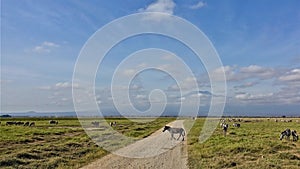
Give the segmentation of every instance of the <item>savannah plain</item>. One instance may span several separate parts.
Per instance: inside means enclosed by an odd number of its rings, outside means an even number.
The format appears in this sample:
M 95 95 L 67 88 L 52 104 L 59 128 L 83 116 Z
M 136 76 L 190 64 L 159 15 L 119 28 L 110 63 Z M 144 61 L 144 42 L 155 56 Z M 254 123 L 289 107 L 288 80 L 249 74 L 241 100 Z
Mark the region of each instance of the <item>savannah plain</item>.
M 186 146 L 188 154 L 187 167 L 192 169 L 207 168 L 300 168 L 300 141 L 294 141 L 285 139 L 279 140 L 280 133 L 287 128 L 300 132 L 300 118 L 248 118 L 242 118 L 241 127 L 237 128 L 232 126 L 233 122 L 229 122 L 230 125 L 226 137 L 223 135 L 223 131 L 218 125 L 212 136 L 203 143 L 199 143 L 198 138 L 206 118 L 197 118 L 183 145 Z M 0 131 L 1 135 L 0 140 L 0 168 L 79 168 L 89 164 L 108 155 L 109 153 L 94 143 L 91 138 L 87 135 L 79 122 L 76 118 L 51 118 L 58 121 L 58 125 L 49 124 L 49 118 L 2 118 L 1 121 Z M 111 122 L 116 121 L 117 125 L 113 127 L 116 131 L 139 140 L 147 137 L 167 124 L 175 120 L 175 118 L 159 118 L 147 123 L 142 122 L 134 122 L 124 118 L 107 118 L 106 121 Z M 35 122 L 35 126 L 31 127 L 25 126 L 5 125 L 7 121 Z M 282 120 L 292 119 L 292 122 L 282 122 Z M 190 122 L 190 118 L 185 120 Z M 95 118 L 89 121 L 95 121 Z

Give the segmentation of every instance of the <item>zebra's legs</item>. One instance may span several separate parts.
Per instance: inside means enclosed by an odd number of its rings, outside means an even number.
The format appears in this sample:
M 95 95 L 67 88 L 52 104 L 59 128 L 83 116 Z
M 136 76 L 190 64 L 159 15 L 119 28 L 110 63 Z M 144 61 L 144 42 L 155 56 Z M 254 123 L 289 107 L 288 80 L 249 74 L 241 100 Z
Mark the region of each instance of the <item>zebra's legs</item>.
M 178 141 L 179 139 L 182 135 L 182 133 L 180 133 L 178 138 L 177 139 Z
M 175 139 L 173 132 L 171 135 L 171 140 L 174 139 Z

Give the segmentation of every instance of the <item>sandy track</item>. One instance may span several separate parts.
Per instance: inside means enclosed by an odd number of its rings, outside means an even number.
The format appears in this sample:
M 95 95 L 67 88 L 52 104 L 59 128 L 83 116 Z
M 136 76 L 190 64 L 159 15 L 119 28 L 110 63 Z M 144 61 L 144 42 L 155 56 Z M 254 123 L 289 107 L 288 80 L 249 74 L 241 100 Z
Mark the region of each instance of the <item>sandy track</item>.
M 162 133 L 162 128 L 150 136 L 142 140 L 136 142 L 130 145 L 118 150 L 112 154 L 110 154 L 82 168 L 83 169 L 145 169 L 149 168 L 166 169 L 187 169 L 187 156 L 186 141 L 182 142 L 183 141 L 170 140 L 170 134 L 167 132 Z M 178 120 L 169 124 L 170 126 L 177 127 L 183 127 L 183 120 Z

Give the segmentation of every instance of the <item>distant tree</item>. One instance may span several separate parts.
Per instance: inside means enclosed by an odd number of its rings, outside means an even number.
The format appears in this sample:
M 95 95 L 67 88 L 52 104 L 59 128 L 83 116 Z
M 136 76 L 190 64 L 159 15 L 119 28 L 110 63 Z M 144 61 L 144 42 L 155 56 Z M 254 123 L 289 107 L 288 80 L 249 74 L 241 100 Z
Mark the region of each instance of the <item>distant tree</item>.
M 283 114 L 282 118 L 286 118 L 285 114 L 284 116 Z
M 1 115 L 0 117 L 7 118 L 11 117 L 11 116 L 7 114 L 5 115 Z

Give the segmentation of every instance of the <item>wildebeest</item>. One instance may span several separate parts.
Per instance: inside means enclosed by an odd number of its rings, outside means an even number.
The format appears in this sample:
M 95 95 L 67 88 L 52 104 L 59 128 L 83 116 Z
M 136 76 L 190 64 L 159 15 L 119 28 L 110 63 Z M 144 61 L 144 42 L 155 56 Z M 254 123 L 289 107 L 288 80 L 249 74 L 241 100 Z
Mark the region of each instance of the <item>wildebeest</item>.
M 35 126 L 35 122 L 31 122 L 29 125 L 30 127 Z
M 16 121 L 15 125 L 24 125 L 24 122 L 19 122 L 21 121 L 17 122 Z
M 298 140 L 298 136 L 296 130 L 292 130 L 291 132 L 292 138 L 293 136 L 293 141 L 297 141 Z
M 23 125 L 25 126 L 29 126 L 30 122 L 27 122 Z
M 239 128 L 240 126 L 240 124 L 238 123 L 234 123 L 233 126 Z
M 96 127 L 99 127 L 100 122 L 98 122 L 94 121 L 96 122 L 91 122 L 92 125 Z
M 285 131 L 281 132 L 280 139 L 281 141 L 285 136 L 286 138 L 287 140 L 288 138 L 288 141 L 291 134 L 291 131 L 288 127 Z
M 17 123 L 13 121 L 9 121 L 7 122 L 6 123 L 7 127 L 9 125 L 15 125 Z
M 49 124 L 56 124 L 57 126 L 58 122 L 59 121 L 52 120 L 51 121 L 50 119 Z
M 171 136 L 171 139 L 175 139 L 174 134 L 178 134 L 179 132 L 179 137 L 176 139 L 179 140 L 179 139 L 182 135 L 182 141 L 184 141 L 185 131 L 183 128 L 173 128 L 169 126 L 165 126 L 163 130 L 164 133 L 166 130 L 170 132 Z

